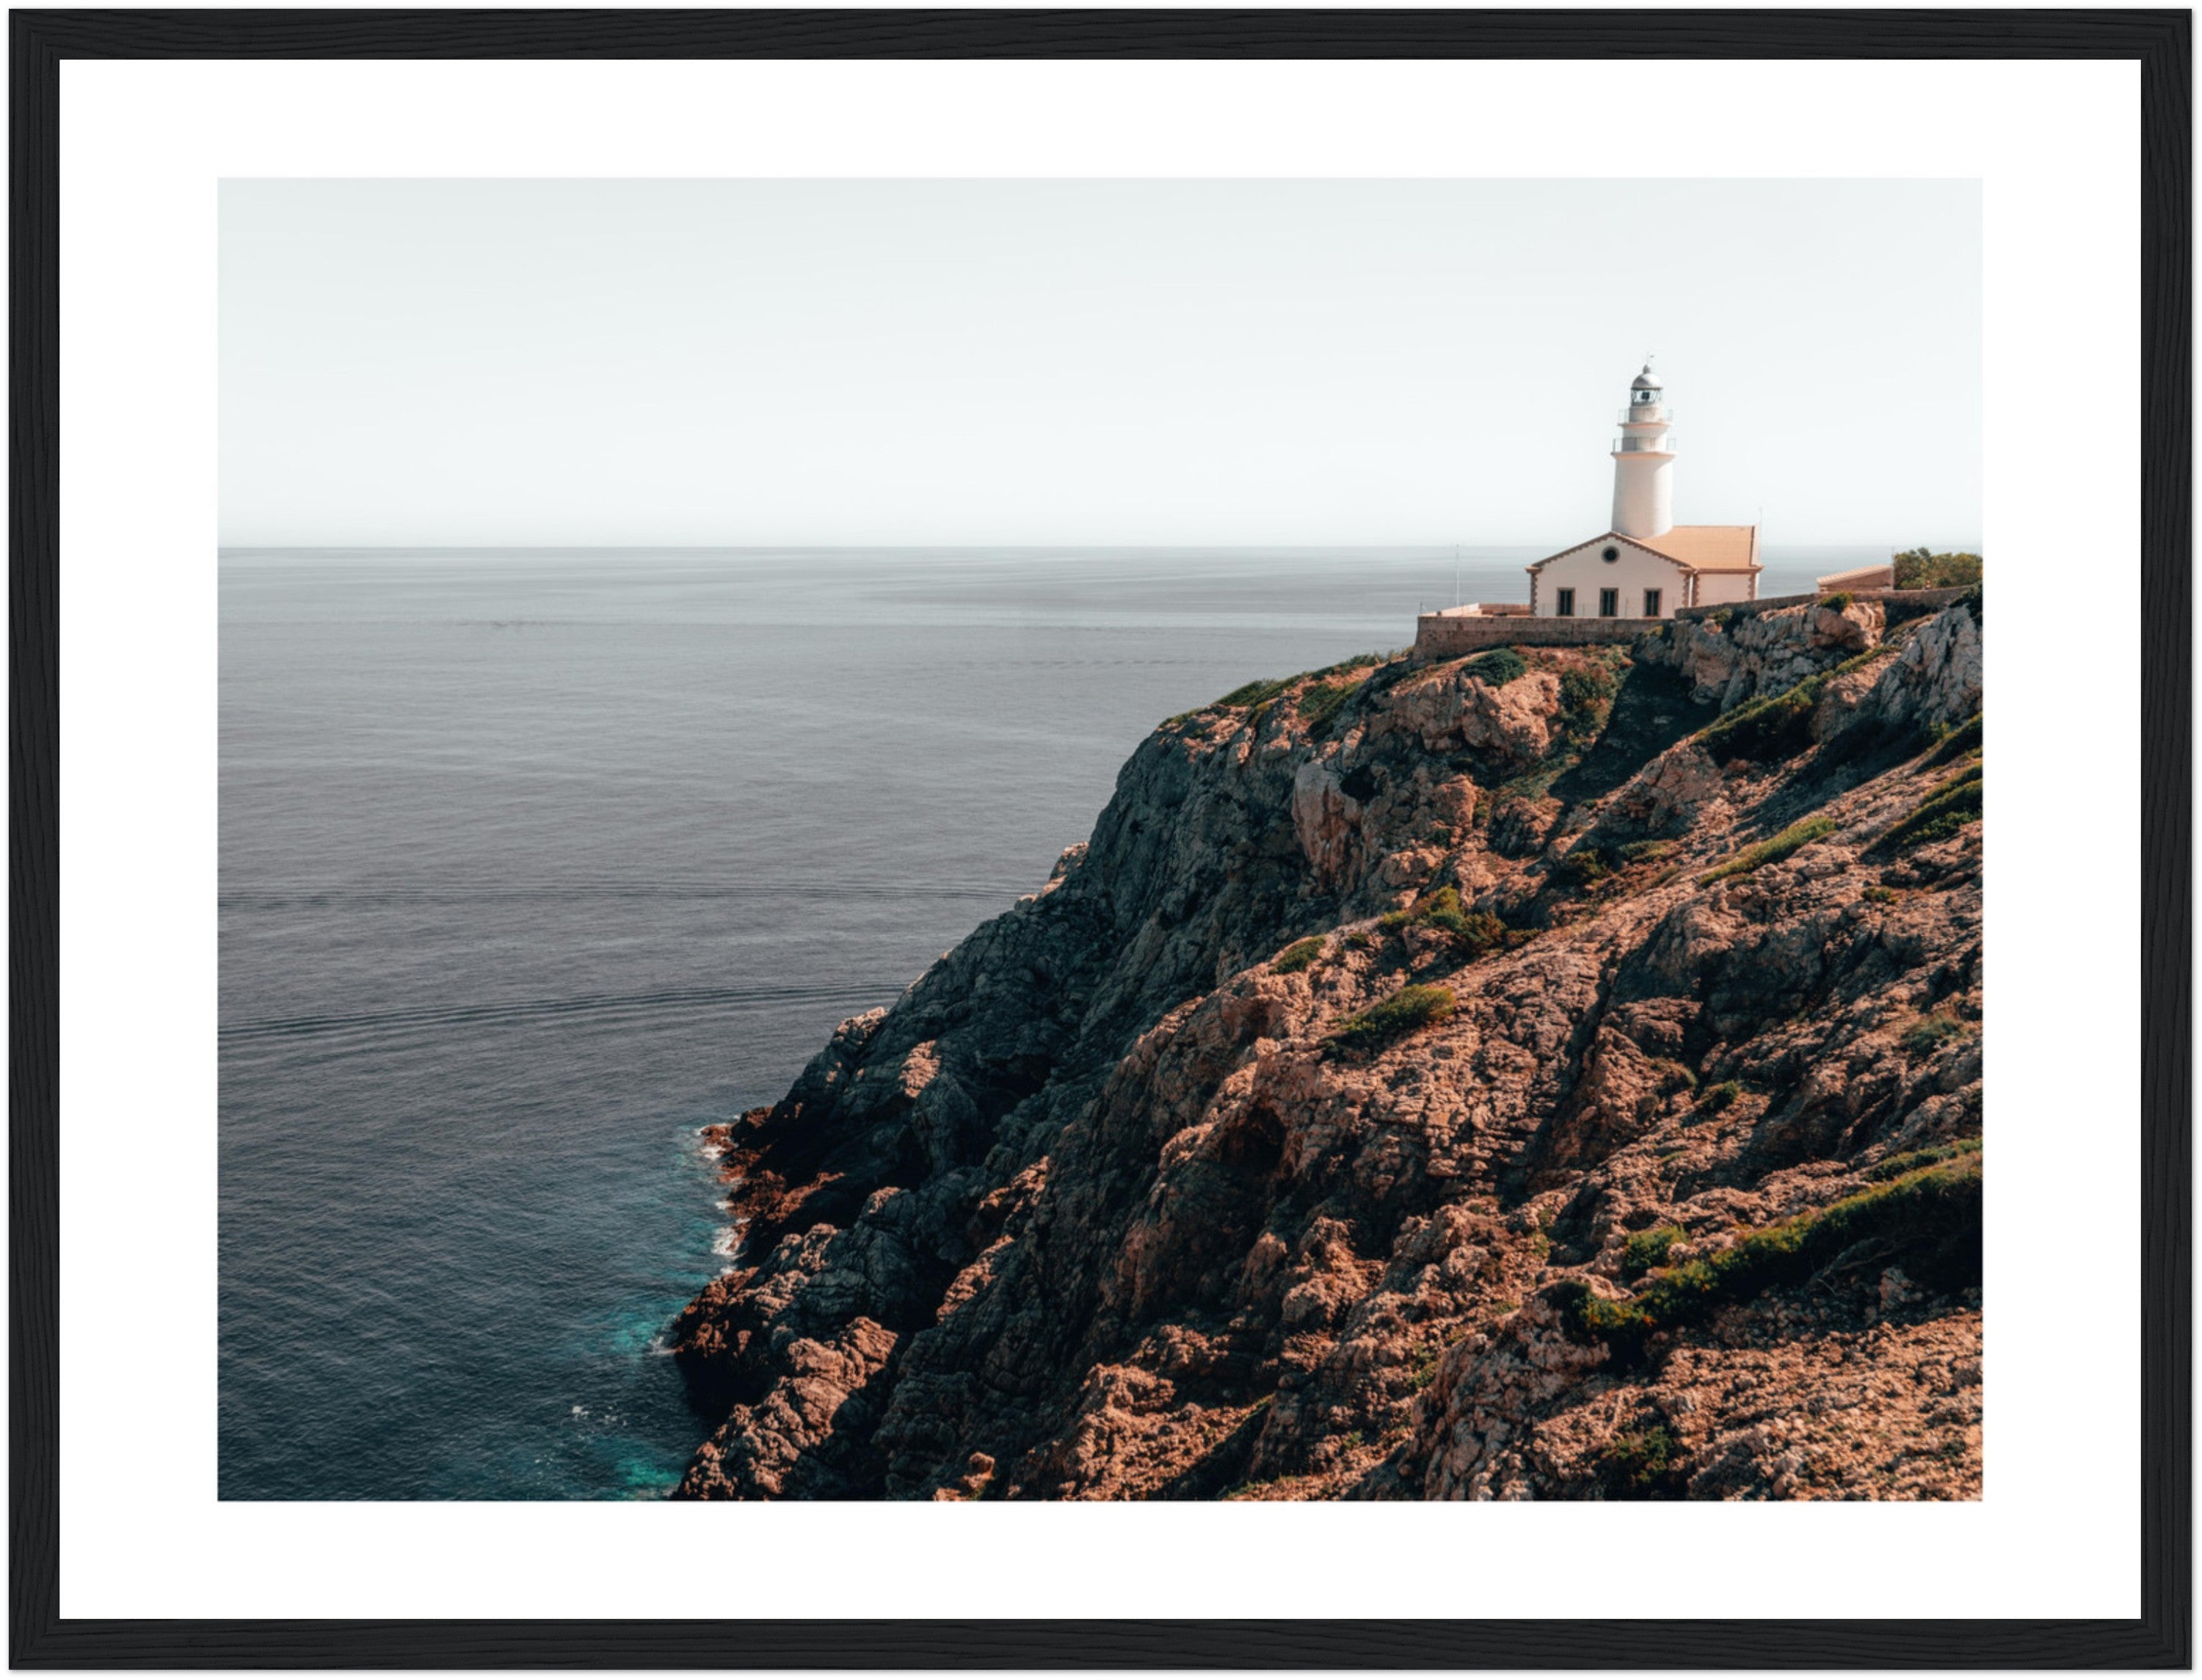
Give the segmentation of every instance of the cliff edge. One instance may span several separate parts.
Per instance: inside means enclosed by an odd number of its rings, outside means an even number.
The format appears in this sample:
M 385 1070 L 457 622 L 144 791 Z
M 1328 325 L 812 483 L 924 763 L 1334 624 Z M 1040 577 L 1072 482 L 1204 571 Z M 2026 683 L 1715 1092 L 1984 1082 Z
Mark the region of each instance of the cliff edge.
M 1882 602 L 1831 603 L 1664 626 L 1628 647 L 1493 651 L 1442 663 L 1371 657 L 1237 693 L 1164 724 L 1133 754 L 1088 842 L 1067 852 L 1042 891 L 971 934 L 886 1009 L 845 1021 L 783 1099 L 714 1131 L 742 1237 L 739 1261 L 680 1316 L 674 1345 L 698 1404 L 722 1422 L 697 1452 L 679 1492 L 693 1498 L 1978 1498 L 1981 1488 L 1981 596 L 1893 625 Z

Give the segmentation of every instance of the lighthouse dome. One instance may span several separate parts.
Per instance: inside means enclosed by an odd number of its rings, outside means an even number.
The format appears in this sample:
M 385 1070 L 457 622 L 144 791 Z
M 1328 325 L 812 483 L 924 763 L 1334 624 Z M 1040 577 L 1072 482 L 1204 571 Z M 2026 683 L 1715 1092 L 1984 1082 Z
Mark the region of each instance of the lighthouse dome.
M 1635 391 L 1663 389 L 1663 382 L 1652 372 L 1648 361 L 1638 376 L 1632 380 L 1631 390 Z

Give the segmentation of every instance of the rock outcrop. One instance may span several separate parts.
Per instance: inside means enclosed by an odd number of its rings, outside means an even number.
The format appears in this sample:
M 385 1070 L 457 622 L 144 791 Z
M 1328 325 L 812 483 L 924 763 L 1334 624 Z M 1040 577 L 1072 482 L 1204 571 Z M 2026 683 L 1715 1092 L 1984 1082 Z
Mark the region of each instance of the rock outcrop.
M 845 1022 L 781 1101 L 715 1131 L 743 1241 L 737 1263 L 680 1315 L 674 1346 L 713 1429 L 680 1489 L 702 1498 L 1969 1498 L 1980 1494 L 1980 634 L 1977 600 L 1887 631 L 1879 604 L 1777 610 L 1651 634 L 1632 648 L 1504 651 L 1442 663 L 1367 663 L 1252 690 L 1163 726 L 1133 753 L 1094 830 L 1036 895 L 972 934 L 885 1010 Z

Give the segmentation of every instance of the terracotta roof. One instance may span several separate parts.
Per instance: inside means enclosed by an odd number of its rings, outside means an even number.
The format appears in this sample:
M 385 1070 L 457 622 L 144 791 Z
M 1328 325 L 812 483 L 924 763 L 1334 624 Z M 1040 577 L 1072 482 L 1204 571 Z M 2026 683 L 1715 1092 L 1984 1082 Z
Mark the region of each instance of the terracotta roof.
M 1893 587 L 1893 563 L 1882 563 L 1877 565 L 1852 569 L 1819 577 L 1816 581 L 1817 587 L 1823 591 L 1837 589 L 1851 585 Z
M 1757 527 L 1749 526 L 1675 526 L 1655 538 L 1632 539 L 1699 572 L 1741 573 L 1760 570 L 1757 560 Z

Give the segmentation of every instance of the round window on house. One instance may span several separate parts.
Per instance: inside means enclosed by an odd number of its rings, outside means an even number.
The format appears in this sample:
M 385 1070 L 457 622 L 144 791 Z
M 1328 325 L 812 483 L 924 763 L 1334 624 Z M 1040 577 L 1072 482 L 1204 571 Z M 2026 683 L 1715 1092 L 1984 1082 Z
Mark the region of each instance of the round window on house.
M 1601 559 L 1609 563 L 1616 562 L 1619 557 L 1619 551 L 1616 546 L 1608 545 L 1601 551 Z

